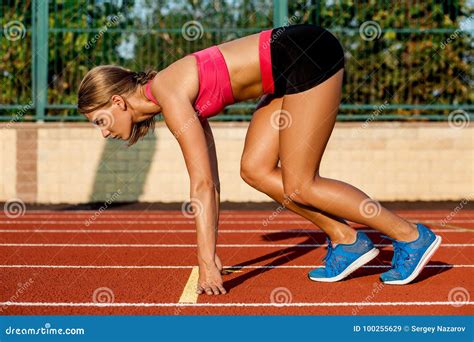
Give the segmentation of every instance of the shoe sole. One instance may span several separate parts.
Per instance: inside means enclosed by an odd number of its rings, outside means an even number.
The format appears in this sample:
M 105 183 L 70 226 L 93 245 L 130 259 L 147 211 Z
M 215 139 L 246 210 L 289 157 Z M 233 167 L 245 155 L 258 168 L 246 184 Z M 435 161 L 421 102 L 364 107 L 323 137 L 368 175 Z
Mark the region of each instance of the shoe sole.
M 324 282 L 336 282 L 343 279 L 355 271 L 375 258 L 379 254 L 379 250 L 376 248 L 374 248 L 364 254 L 354 261 L 342 272 L 338 275 L 334 277 L 328 278 L 314 278 L 308 275 L 309 279 L 313 281 Z
M 436 235 L 435 239 L 428 249 L 426 250 L 417 266 L 410 276 L 402 280 L 382 281 L 384 284 L 395 285 L 404 285 L 409 283 L 412 281 L 420 274 L 424 267 L 428 262 L 439 247 L 441 243 L 442 239 L 440 236 Z

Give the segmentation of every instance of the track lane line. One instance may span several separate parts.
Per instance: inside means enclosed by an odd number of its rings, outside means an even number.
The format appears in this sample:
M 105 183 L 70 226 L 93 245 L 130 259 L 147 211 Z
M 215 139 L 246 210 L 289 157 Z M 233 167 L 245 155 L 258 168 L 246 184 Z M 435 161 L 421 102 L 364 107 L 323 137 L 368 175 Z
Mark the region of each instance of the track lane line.
M 1 243 L 0 247 L 90 247 L 95 248 L 99 247 L 122 248 L 158 248 L 156 247 L 165 248 L 194 248 L 198 246 L 195 244 L 77 244 L 53 243 L 45 244 L 23 243 Z M 217 247 L 226 248 L 288 248 L 314 248 L 327 246 L 327 244 L 218 244 Z M 440 247 L 474 247 L 474 244 L 441 244 Z M 392 244 L 373 244 L 377 247 L 385 247 L 392 246 Z
M 127 221 L 123 220 L 103 220 L 99 221 L 93 221 L 86 226 L 93 225 L 118 224 L 137 225 L 142 225 L 147 224 L 152 225 L 161 224 L 165 225 L 174 224 L 194 224 L 194 220 L 175 220 L 171 221 L 159 220 L 131 220 Z M 73 225 L 77 224 L 86 225 L 86 220 L 31 220 L 0 220 L 0 225 L 41 224 L 56 224 Z M 262 220 L 233 220 L 235 221 L 224 220 L 220 221 L 220 224 L 238 225 L 251 224 L 263 224 L 266 218 L 262 218 Z M 270 221 L 269 225 L 296 224 L 313 224 L 308 220 L 289 220 L 282 219 L 278 220 L 274 220 Z M 473 223 L 474 219 L 454 219 L 448 221 L 452 223 Z M 444 219 L 434 220 L 422 220 L 423 223 L 432 224 L 441 223 Z
M 125 303 L 105 303 L 83 302 L 0 302 L 0 306 L 31 306 L 60 307 L 327 307 L 378 306 L 459 306 L 461 302 L 451 301 L 439 301 L 425 302 L 421 301 L 407 302 L 369 302 L 321 302 L 315 303 L 311 302 L 287 303 L 270 303 L 266 302 L 256 303 Z M 474 305 L 473 301 L 462 302 L 462 306 Z
M 79 233 L 77 234 L 84 233 L 101 233 L 105 234 L 112 233 L 126 233 L 143 234 L 154 233 L 158 234 L 165 233 L 196 233 L 196 229 L 162 229 L 164 230 L 156 229 L 123 229 L 119 230 L 107 229 L 0 229 L 0 233 Z M 244 230 L 220 229 L 218 233 L 276 233 L 274 232 L 283 233 L 296 233 L 319 234 L 326 234 L 320 230 L 298 229 L 279 230 L 275 229 L 250 229 Z M 440 233 L 474 233 L 474 230 L 463 228 L 456 228 L 454 229 L 433 229 L 433 232 Z M 357 231 L 367 233 L 382 234 L 381 232 L 370 229 L 357 229 Z
M 158 210 L 146 211 L 119 211 L 109 210 L 109 211 L 101 213 L 101 218 L 117 218 L 135 216 L 139 215 L 146 218 L 178 218 L 187 219 L 181 211 Z M 84 217 L 91 217 L 97 210 L 88 210 L 63 212 L 53 211 L 42 211 L 28 210 L 22 217 L 51 217 L 52 215 L 65 218 Z M 429 210 L 429 213 L 425 210 L 391 210 L 406 217 L 445 217 L 454 211 L 445 209 L 443 210 Z M 231 217 L 246 218 L 267 216 L 276 210 L 260 210 L 253 212 L 243 211 L 243 213 L 239 210 L 220 210 L 221 217 Z M 469 217 L 474 216 L 474 210 L 464 209 L 454 214 L 455 217 Z M 299 215 L 291 212 L 280 212 L 277 217 L 288 218 L 292 218 L 299 217 Z M 0 215 L 0 218 L 11 218 L 7 215 Z
M 63 269 L 189 269 L 198 268 L 197 266 L 177 265 L 143 265 L 139 266 L 135 265 L 38 265 L 4 265 L 0 265 L 0 268 L 30 268 Z M 224 270 L 241 269 L 304 269 L 320 267 L 324 267 L 324 265 L 251 265 L 246 266 L 224 266 Z M 432 265 L 428 264 L 424 268 L 474 268 L 474 265 L 465 264 L 459 265 Z M 391 265 L 365 265 L 361 268 L 391 268 Z M 191 274 L 188 282 L 191 280 Z

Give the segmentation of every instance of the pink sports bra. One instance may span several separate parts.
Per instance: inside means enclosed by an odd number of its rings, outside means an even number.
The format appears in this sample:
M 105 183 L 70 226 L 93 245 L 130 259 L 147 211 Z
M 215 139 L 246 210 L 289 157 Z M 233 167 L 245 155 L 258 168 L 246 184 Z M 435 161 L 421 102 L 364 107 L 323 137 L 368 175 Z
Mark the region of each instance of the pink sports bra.
M 190 54 L 195 56 L 197 60 L 199 83 L 199 91 L 193 107 L 198 112 L 200 121 L 218 114 L 226 106 L 235 102 L 232 90 L 228 69 L 224 57 L 218 47 L 216 45 Z M 262 81 L 262 86 L 265 93 L 273 93 L 274 88 L 270 47 L 271 35 L 272 29 L 261 31 L 259 38 L 259 56 Z M 146 96 L 154 103 L 159 104 L 153 96 L 150 89 L 151 80 L 146 84 L 145 91 Z
M 221 112 L 224 107 L 235 102 L 232 92 L 231 84 L 228 70 L 223 56 L 217 46 L 210 47 L 190 54 L 195 56 L 197 60 L 199 83 L 199 92 L 193 106 L 199 115 L 199 119 L 202 121 Z M 151 80 L 146 83 L 145 92 L 146 96 L 157 105 L 158 103 L 151 92 L 150 87 Z
M 217 115 L 226 106 L 235 102 L 232 91 L 229 73 L 224 57 L 218 47 L 214 45 L 208 48 L 192 53 L 196 57 L 197 61 L 199 78 L 199 92 L 193 107 L 200 113 L 200 117 L 205 118 L 211 117 Z

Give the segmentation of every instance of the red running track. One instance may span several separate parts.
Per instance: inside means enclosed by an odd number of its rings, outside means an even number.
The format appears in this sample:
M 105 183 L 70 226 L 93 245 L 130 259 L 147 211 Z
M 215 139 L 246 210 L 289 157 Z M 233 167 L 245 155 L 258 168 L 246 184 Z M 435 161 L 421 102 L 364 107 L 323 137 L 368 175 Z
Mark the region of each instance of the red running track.
M 0 309 L 4 315 L 123 314 L 183 315 L 196 314 L 234 314 L 399 315 L 473 315 L 474 303 L 471 299 L 474 275 L 474 211 L 464 210 L 451 217 L 449 211 L 398 211 L 397 213 L 414 222 L 424 222 L 443 237 L 443 244 L 415 283 L 403 286 L 391 286 L 380 283 L 378 275 L 389 268 L 392 252 L 389 241 L 383 239 L 379 233 L 353 223 L 354 228 L 365 230 L 382 251 L 376 259 L 344 281 L 330 284 L 310 282 L 306 276 L 307 272 L 320 264 L 325 252 L 324 235 L 309 222 L 290 212 L 275 214 L 270 211 L 221 211 L 218 254 L 230 270 L 224 278 L 229 294 L 221 296 L 182 297 L 186 287 L 192 286 L 193 267 L 196 262 L 195 237 L 192 220 L 175 211 L 120 211 L 110 210 L 97 215 L 90 211 L 48 212 L 44 211 L 28 212 L 17 218 L 0 216 L 0 246 L 1 254 Z

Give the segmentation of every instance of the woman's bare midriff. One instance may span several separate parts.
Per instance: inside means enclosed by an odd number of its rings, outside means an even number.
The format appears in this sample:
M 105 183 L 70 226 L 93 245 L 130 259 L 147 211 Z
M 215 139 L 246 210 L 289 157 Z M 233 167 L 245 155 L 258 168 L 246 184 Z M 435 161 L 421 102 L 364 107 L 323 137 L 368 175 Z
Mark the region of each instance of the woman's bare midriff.
M 259 33 L 257 33 L 217 45 L 225 59 L 229 73 L 233 94 L 236 102 L 257 98 L 263 94 L 261 82 L 261 78 L 259 56 Z

